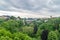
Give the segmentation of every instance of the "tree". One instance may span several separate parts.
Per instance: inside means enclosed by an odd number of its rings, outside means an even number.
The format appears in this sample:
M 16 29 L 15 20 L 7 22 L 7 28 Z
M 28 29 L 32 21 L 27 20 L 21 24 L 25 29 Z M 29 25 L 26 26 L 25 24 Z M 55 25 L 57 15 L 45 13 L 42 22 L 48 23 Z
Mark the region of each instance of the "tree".
M 31 36 L 32 36 L 33 31 L 33 27 L 28 26 L 30 27 L 26 26 L 24 27 L 22 27 L 22 31 L 23 33 L 28 35 Z
M 1 35 L 0 40 L 12 40 L 14 39 L 7 37 L 9 36 L 2 36 Z
M 14 20 L 9 20 L 5 22 L 3 22 L 0 26 L 0 27 L 4 27 L 7 31 L 8 30 L 13 33 L 14 32 L 18 31 L 18 29 L 17 29 L 19 26 L 18 22 L 17 22 Z
M 18 16 L 17 18 L 20 20 L 21 18 Z
M 16 20 L 16 17 L 12 16 L 11 15 L 10 19 Z
M 36 34 L 38 30 L 37 24 L 35 23 L 34 22 L 34 27 L 33 34 Z
M 33 39 L 28 36 L 28 35 L 18 32 L 16 33 L 14 33 L 13 36 L 14 40 L 17 40 L 15 39 L 20 40 L 31 40 Z
M 48 40 L 58 40 L 58 37 L 56 33 L 57 32 L 51 31 L 48 36 Z
M 47 40 L 48 38 L 48 30 L 44 29 L 42 32 L 41 37 L 42 40 Z

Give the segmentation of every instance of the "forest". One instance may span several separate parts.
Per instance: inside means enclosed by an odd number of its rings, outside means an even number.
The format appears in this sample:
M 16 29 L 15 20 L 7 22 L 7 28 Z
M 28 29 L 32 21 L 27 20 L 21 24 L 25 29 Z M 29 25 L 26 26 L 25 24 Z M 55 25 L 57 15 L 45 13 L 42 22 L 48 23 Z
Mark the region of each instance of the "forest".
M 56 17 L 48 18 L 40 18 L 31 22 L 27 22 L 26 20 L 19 17 L 18 18 L 20 19 L 16 19 L 16 17 L 12 16 L 11 17 L 6 19 L 2 18 L 0 18 L 0 40 L 60 40 L 60 17 Z M 45 37 L 47 38 L 44 38 Z

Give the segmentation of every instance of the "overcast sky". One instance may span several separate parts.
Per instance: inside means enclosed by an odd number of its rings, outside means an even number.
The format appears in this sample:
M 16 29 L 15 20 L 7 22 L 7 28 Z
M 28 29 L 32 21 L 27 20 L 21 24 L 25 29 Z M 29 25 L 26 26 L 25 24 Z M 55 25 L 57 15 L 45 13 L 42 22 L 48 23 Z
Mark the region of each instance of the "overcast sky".
M 0 0 L 0 15 L 11 15 L 23 17 L 34 17 L 32 18 L 37 17 L 43 17 L 56 16 L 60 16 L 60 0 Z

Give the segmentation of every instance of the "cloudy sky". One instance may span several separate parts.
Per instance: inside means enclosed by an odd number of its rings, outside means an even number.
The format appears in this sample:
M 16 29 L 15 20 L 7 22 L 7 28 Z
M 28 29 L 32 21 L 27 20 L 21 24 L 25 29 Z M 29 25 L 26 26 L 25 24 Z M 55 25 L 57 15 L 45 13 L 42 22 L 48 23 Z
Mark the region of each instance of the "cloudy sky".
M 36 17 L 34 18 L 39 17 L 43 17 L 56 16 L 60 16 L 60 0 L 0 0 L 0 15 L 11 15 L 23 17 L 34 17 L 32 18 Z

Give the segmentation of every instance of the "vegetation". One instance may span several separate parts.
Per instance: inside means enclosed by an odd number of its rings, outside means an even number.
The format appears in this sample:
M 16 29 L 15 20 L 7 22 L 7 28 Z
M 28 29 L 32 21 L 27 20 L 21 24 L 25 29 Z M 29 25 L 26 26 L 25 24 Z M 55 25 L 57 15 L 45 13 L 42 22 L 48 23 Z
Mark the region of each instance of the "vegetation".
M 43 35 L 46 36 L 46 35 L 43 34 L 43 33 L 46 33 L 42 31 L 48 30 L 49 33 L 47 34 L 47 39 L 46 40 L 60 40 L 60 35 L 59 34 L 60 34 L 60 17 L 55 17 L 55 18 L 46 18 L 46 19 L 43 19 L 43 18 L 42 19 L 38 19 L 30 22 L 30 23 L 26 21 L 26 19 L 23 19 L 19 17 L 15 18 L 17 17 L 11 16 L 8 20 L 7 19 L 0 18 L 0 40 L 42 40 L 41 36 L 42 36 L 42 33 Z M 47 31 L 46 32 L 47 33 Z M 17 18 L 18 18 L 18 19 Z

